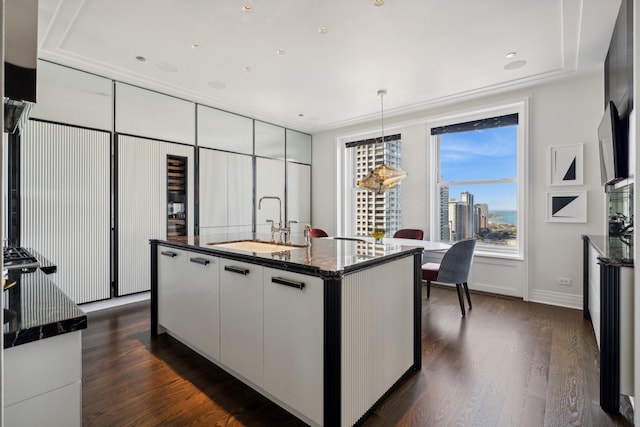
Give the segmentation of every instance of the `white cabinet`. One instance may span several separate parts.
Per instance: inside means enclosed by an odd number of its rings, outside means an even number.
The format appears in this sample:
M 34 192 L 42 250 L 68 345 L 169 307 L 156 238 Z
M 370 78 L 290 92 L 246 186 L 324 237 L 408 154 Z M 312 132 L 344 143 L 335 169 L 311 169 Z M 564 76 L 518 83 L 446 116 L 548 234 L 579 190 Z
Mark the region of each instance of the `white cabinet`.
M 37 102 L 34 106 L 30 117 L 58 123 L 72 124 L 89 128 L 111 131 L 113 124 L 113 84 L 112 80 L 89 73 L 45 61 L 39 60 L 37 66 Z
M 238 261 L 221 259 L 220 274 L 220 313 L 221 325 L 220 346 L 221 362 L 235 372 L 256 385 L 262 386 L 263 382 L 263 267 Z
M 304 228 L 304 224 L 311 224 L 311 166 L 289 162 L 288 161 L 287 166 L 287 219 L 298 221 L 298 224 L 292 224 L 292 232 L 303 232 Z
M 264 196 L 275 196 L 279 197 L 282 203 L 282 219 L 284 222 L 285 216 L 285 161 L 272 159 L 260 158 L 256 158 L 256 231 L 262 233 L 270 233 L 270 224 L 266 223 L 267 219 L 275 221 L 276 227 L 278 222 L 280 213 L 279 207 L 277 201 L 271 200 L 264 200 L 260 209 L 258 209 L 259 199 Z
M 158 256 L 158 268 L 159 272 L 158 291 L 159 298 L 158 315 L 158 322 L 173 335 L 193 348 L 217 360 L 220 356 L 220 323 L 219 312 L 220 308 L 219 279 L 219 258 L 213 256 L 175 249 L 161 247 Z
M 199 146 L 213 148 L 238 153 L 253 154 L 253 121 L 252 119 L 209 107 L 198 105 L 197 110 L 198 119 L 197 122 L 197 140 Z
M 267 123 L 258 121 L 255 121 L 254 125 L 255 127 L 255 147 L 254 151 L 256 156 L 266 157 L 278 159 L 285 159 L 285 129 L 281 127 Z
M 311 164 L 312 144 L 312 139 L 310 135 L 287 129 L 286 130 L 286 156 L 287 160 L 307 164 Z
M 110 258 L 111 198 L 110 193 L 111 171 L 110 158 L 111 142 L 109 133 L 75 127 L 29 120 L 23 131 L 20 143 L 20 189 L 21 208 L 19 213 L 21 226 L 20 234 L 21 244 L 47 256 L 57 264 L 57 272 L 53 281 L 76 303 L 107 299 L 111 297 Z
M 167 155 L 187 157 L 187 234 L 193 234 L 194 178 L 194 148 L 184 145 L 150 140 L 122 135 L 118 135 L 117 144 L 117 192 L 118 202 L 117 253 L 118 259 L 117 284 L 118 296 L 149 290 L 150 280 L 149 239 L 166 238 L 167 232 Z
M 297 410 L 316 423 L 322 424 L 323 414 L 323 281 L 319 278 L 268 268 L 264 268 L 264 389 L 278 399 Z
M 588 281 L 589 289 L 588 291 L 589 311 L 598 347 L 600 347 L 600 268 L 597 257 L 600 256 L 599 252 L 591 245 L 589 245 L 589 252 Z
M 143 136 L 193 145 L 195 144 L 196 128 L 196 108 L 194 103 L 153 91 L 122 83 L 116 81 L 115 88 L 116 92 L 115 103 L 115 122 L 116 132 L 126 134 Z
M 199 152 L 200 217 L 200 235 L 224 227 L 226 231 L 251 231 L 252 227 L 253 197 L 253 181 L 252 160 L 251 156 L 201 148 Z
M 5 349 L 4 354 L 4 371 L 3 375 L 4 387 L 4 427 L 25 427 L 40 426 L 69 427 L 82 425 L 81 380 L 82 353 L 81 330 L 60 335 Z

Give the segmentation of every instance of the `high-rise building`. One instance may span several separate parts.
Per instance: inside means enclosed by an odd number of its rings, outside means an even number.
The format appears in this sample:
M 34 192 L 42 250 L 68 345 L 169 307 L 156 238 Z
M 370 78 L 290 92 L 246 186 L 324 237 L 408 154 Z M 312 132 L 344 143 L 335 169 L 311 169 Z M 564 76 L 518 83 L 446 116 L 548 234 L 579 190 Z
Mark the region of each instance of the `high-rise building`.
M 462 209 L 462 221 L 464 225 L 464 233 L 461 238 L 470 238 L 475 236 L 477 230 L 475 228 L 476 225 L 474 211 L 474 195 L 467 191 L 461 192 L 460 198 L 461 200 L 459 205 Z
M 381 194 L 364 190 L 356 192 L 356 220 L 355 229 L 357 235 L 367 236 L 372 234 L 375 229 L 384 229 L 388 236 L 401 227 L 401 193 L 399 187 L 395 187 Z M 356 180 L 362 178 L 371 170 L 383 163 L 396 168 L 401 168 L 401 142 L 399 138 L 384 143 L 374 143 L 355 145 Z
M 440 187 L 440 241 L 450 241 L 451 239 L 450 235 L 449 212 L 449 186 L 445 187 Z
M 449 232 L 449 236 L 448 241 L 454 241 L 459 240 L 461 235 L 460 232 L 463 231 L 459 228 L 462 227 L 460 221 L 460 217 L 458 214 L 458 202 L 454 199 L 449 199 L 448 206 L 448 214 Z
M 488 228 L 488 204 L 476 204 L 478 218 L 477 220 L 479 229 Z

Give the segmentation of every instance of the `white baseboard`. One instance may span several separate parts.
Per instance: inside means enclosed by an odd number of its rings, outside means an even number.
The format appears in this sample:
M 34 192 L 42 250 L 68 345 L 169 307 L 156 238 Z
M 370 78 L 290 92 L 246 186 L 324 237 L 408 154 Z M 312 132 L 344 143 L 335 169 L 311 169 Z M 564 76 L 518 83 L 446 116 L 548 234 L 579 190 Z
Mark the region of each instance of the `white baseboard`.
M 583 297 L 580 295 L 569 294 L 551 291 L 543 290 L 530 289 L 528 301 L 570 308 L 582 310 L 583 308 Z
M 150 292 L 145 292 L 141 293 L 119 297 L 112 298 L 112 299 L 89 303 L 79 305 L 82 310 L 86 313 L 92 312 L 115 307 L 133 303 L 148 300 L 150 299 Z

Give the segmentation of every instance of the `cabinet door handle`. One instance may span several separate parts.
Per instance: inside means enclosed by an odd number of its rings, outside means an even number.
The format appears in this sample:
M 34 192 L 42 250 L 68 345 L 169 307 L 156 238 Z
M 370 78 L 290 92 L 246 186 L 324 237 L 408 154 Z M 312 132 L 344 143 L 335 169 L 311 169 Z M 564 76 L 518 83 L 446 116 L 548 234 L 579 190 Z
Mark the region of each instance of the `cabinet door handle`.
M 226 266 L 225 265 L 224 270 L 227 271 L 244 275 L 248 275 L 250 271 L 249 269 L 239 267 L 231 266 Z
M 272 277 L 271 279 L 272 283 L 274 283 L 292 287 L 299 289 L 303 289 L 305 287 L 305 283 L 303 282 L 299 282 L 286 279 L 279 277 Z
M 207 266 L 210 262 L 210 260 L 202 258 L 190 258 L 190 262 L 191 262 Z
M 172 257 L 172 258 L 177 256 L 177 253 L 172 251 L 162 251 L 161 254 L 165 256 Z

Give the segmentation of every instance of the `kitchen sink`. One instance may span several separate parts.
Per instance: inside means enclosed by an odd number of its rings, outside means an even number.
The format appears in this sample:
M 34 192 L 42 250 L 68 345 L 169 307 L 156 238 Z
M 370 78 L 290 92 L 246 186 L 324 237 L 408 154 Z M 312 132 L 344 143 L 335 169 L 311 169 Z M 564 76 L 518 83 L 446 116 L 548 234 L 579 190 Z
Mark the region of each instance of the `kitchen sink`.
M 294 245 L 289 245 L 281 243 L 273 243 L 260 241 L 248 240 L 246 241 L 241 241 L 221 243 L 211 243 L 211 245 L 222 248 L 258 253 L 272 253 L 303 248 L 306 246 Z

